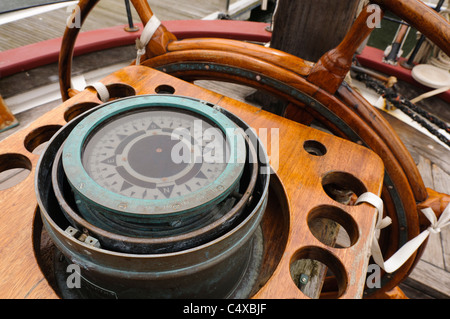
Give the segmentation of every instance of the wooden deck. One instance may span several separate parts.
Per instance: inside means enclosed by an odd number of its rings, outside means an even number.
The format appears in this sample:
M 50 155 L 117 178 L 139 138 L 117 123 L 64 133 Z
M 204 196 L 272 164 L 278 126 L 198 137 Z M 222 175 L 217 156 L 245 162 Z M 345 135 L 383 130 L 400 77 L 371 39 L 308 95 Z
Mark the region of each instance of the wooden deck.
M 409 278 L 400 286 L 409 298 L 450 298 L 450 229 L 446 228 L 439 234 L 431 234 L 424 254 Z M 388 114 L 384 114 L 397 132 L 413 156 L 427 186 L 444 193 L 450 194 L 450 150 Z M 56 25 L 64 25 L 68 14 L 65 9 L 62 9 L 9 24 L 0 26 L 1 41 L 0 50 L 4 50 L 61 36 L 63 28 L 57 28 Z M 214 12 L 224 10 L 226 1 L 216 0 L 197 0 L 193 1 L 169 0 L 162 1 L 154 0 L 148 0 L 154 12 L 161 20 L 184 19 L 200 19 Z M 47 86 L 52 86 L 50 90 L 58 89 L 55 77 L 56 66 L 51 65 L 27 73 L 13 76 L 6 79 L 0 79 L 0 94 L 9 91 L 7 102 L 16 95 L 23 92 L 16 91 L 12 94 L 11 87 L 26 89 L 36 88 L 39 77 Z M 82 30 L 89 30 L 127 23 L 123 1 L 103 0 L 94 10 Z M 0 141 L 24 127 L 50 109 L 59 104 L 59 99 L 15 115 L 20 119 L 20 124 L 17 128 L 0 133 Z M 201 85 L 239 99 L 244 99 L 251 91 L 240 86 L 228 85 L 218 85 L 213 82 L 202 82 Z M 431 99 L 425 103 L 432 111 L 435 104 L 445 110 L 439 113 L 445 121 L 450 122 L 450 109 L 448 104 L 442 105 L 442 101 Z M 114 55 L 117 59 L 108 63 L 122 63 L 134 58 L 132 49 L 122 47 L 120 54 Z M 77 65 L 81 64 L 83 57 L 79 57 Z M 135 21 L 139 21 L 134 12 Z M 408 87 L 403 88 L 408 93 Z
M 0 51 L 3 51 L 21 46 L 46 40 L 61 37 L 63 33 L 66 22 L 71 12 L 68 8 L 62 8 L 44 14 L 40 14 L 32 17 L 3 25 L 0 25 L 1 42 L 0 43 Z M 155 15 L 161 20 L 179 20 L 202 19 L 215 12 L 225 12 L 226 8 L 226 0 L 212 0 L 208 1 L 202 0 L 185 1 L 175 0 L 167 0 L 163 1 L 155 0 L 148 0 L 149 3 Z M 83 26 L 82 30 L 87 31 L 119 25 L 123 25 L 128 23 L 125 4 L 123 0 L 102 0 L 98 4 L 92 11 Z M 139 22 L 139 17 L 131 5 L 132 16 L 134 21 Z M 239 0 L 231 0 L 230 5 L 238 1 Z

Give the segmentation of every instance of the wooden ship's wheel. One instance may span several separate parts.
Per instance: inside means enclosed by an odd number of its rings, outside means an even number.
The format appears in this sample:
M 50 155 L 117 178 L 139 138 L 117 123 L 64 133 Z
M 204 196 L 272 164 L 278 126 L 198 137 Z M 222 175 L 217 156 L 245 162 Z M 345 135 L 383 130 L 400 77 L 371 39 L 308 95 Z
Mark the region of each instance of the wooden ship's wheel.
M 0 153 L 31 169 L 34 174 L 21 184 L 0 194 L 7 202 L 6 211 L 22 210 L 25 217 L 9 228 L 28 227 L 35 243 L 28 248 L 26 238 L 21 243 L 31 253 L 22 265 L 34 264 L 31 280 L 12 291 L 10 296 L 63 297 L 164 297 L 339 298 L 383 298 L 407 277 L 420 257 L 424 244 L 398 269 L 392 273 L 382 272 L 379 286 L 365 286 L 372 241 L 380 221 L 387 216 L 393 222 L 376 236 L 385 260 L 431 224 L 420 210 L 430 206 L 438 218 L 449 201 L 445 196 L 426 188 L 412 158 L 392 128 L 367 101 L 344 82 L 356 50 L 372 30 L 367 23 L 371 13 L 364 9 L 340 45 L 313 63 L 274 49 L 240 41 L 208 38 L 178 40 L 157 20 L 146 1 L 131 0 L 145 27 L 139 46 L 137 61 L 80 92 L 71 89 L 71 64 L 78 28 L 66 28 L 60 58 L 60 86 L 64 103 L 0 145 Z M 220 128 L 225 140 L 243 140 L 240 150 L 237 142 L 229 147 L 242 157 L 242 165 L 173 167 L 164 175 L 168 155 L 158 143 L 167 142 L 173 119 L 189 130 L 195 121 Z M 436 43 L 445 53 L 450 54 L 450 29 L 447 22 L 419 1 L 371 1 L 398 15 Z M 203 79 L 232 82 L 247 85 L 289 101 L 289 105 L 282 117 L 197 86 L 190 82 Z M 63 272 L 70 263 L 80 265 L 85 290 L 66 289 L 67 275 Z M 55 133 L 40 159 L 28 153 L 41 129 Z M 382 199 L 384 216 L 378 216 L 380 210 L 368 203 L 354 204 L 366 192 Z M 78 13 L 84 21 L 97 2 L 81 0 Z M 55 263 L 49 266 L 44 254 L 49 246 L 56 247 Z M 340 241 L 332 223 L 322 221 L 331 220 L 345 230 L 346 240 Z M 151 171 L 141 157 L 151 158 L 163 156 Z M 332 134 L 308 127 L 313 118 Z M 38 205 L 28 202 L 34 181 Z M 317 261 L 325 266 L 315 269 L 321 275 L 311 276 L 312 264 Z M 13 258 L 2 262 L 18 265 L 12 273 L 20 272 L 21 267 Z M 191 183 L 207 182 L 196 191 Z M 311 281 L 313 277 L 321 277 L 320 285 Z M 117 180 L 107 180 L 109 175 L 120 175 Z M 239 132 L 228 136 L 227 128 Z M 212 171 L 227 173 L 215 176 Z

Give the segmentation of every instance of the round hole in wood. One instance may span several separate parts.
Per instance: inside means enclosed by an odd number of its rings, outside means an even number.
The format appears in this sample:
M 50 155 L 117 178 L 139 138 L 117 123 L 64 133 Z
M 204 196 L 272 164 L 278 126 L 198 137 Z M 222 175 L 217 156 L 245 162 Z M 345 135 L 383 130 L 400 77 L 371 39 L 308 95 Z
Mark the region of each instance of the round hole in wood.
M 335 206 L 324 205 L 315 208 L 308 214 L 307 223 L 312 234 L 320 241 L 324 244 L 334 248 L 346 248 L 350 247 L 356 243 L 359 237 L 359 233 L 357 224 L 353 218 L 345 211 Z
M 328 251 L 322 248 L 313 246 L 308 246 L 300 249 L 295 253 L 291 259 L 290 266 L 290 273 L 292 279 L 301 292 L 310 298 L 314 299 L 337 298 L 343 295 L 347 288 L 348 284 L 348 280 L 345 269 L 341 262 L 333 255 Z
M 175 92 L 175 88 L 169 85 L 160 85 L 154 89 L 157 94 L 174 94 Z
M 6 154 L 0 155 L 0 191 L 10 188 L 17 185 L 21 182 L 27 178 L 32 168 L 32 164 L 30 160 L 25 156 L 21 154 L 10 153 Z
M 40 155 L 44 149 L 47 143 L 52 137 L 62 126 L 60 125 L 46 125 L 48 126 L 43 126 L 33 130 L 26 137 L 24 141 L 24 145 L 26 149 L 30 152 L 34 154 Z
M 71 106 L 67 108 L 64 114 L 64 118 L 66 122 L 69 122 L 75 118 L 79 115 L 101 104 L 93 102 L 81 102 L 83 103 L 78 103 Z
M 322 156 L 326 154 L 327 152 L 327 150 L 325 146 L 321 143 L 317 141 L 313 140 L 307 140 L 309 141 L 305 141 L 303 145 L 304 150 L 310 154 L 316 156 Z
M 110 101 L 117 99 L 136 95 L 136 90 L 131 86 L 127 84 L 121 83 L 113 83 L 106 85 L 110 95 Z
M 359 196 L 367 191 L 365 185 L 357 178 L 351 174 L 346 172 L 337 171 L 333 171 L 326 174 L 322 179 L 322 185 L 324 190 L 329 197 L 338 202 L 342 204 L 349 205 L 354 205 L 355 201 Z

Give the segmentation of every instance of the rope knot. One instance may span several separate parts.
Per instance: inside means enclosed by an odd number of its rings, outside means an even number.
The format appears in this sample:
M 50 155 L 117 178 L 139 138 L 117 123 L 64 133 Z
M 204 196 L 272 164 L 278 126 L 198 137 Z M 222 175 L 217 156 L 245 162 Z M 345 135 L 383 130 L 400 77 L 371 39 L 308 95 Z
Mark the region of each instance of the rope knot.
M 141 58 L 146 52 L 145 44 L 138 38 L 137 37 L 136 42 L 137 55 L 136 60 L 136 65 L 139 65 L 140 63 Z
M 437 234 L 441 232 L 441 228 L 437 227 L 429 227 L 428 230 L 432 233 Z
M 430 226 L 426 229 L 430 232 L 436 234 L 441 232 L 441 229 L 449 225 L 450 225 L 450 203 L 443 212 L 438 220 L 435 213 L 434 212 L 431 208 L 426 208 L 421 210 L 422 212 L 430 222 Z
M 145 46 L 142 41 L 138 38 L 137 38 L 135 42 L 136 42 L 136 49 L 139 51 L 144 50 L 145 52 Z

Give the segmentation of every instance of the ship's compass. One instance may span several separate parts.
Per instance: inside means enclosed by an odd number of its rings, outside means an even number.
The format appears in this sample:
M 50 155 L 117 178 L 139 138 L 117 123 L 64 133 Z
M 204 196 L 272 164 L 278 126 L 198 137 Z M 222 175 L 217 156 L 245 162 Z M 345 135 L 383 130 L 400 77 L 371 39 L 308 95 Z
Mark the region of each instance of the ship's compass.
M 256 158 L 256 149 L 264 150 L 250 141 L 256 139 L 247 135 L 248 127 L 225 110 L 210 103 L 186 97 L 171 95 L 143 95 L 110 102 L 71 123 L 72 128 L 67 128 L 67 137 L 56 153 L 52 172 L 53 188 L 60 207 L 74 229 L 83 230 L 99 240 L 102 247 L 119 251 L 145 253 L 174 252 L 213 240 L 232 228 L 245 217 L 245 211 L 250 205 L 259 171 L 263 168 Z

